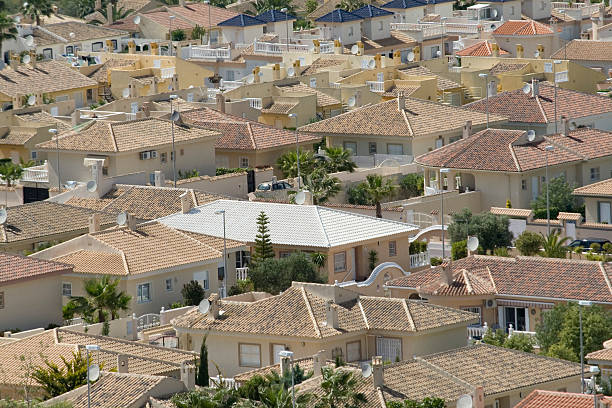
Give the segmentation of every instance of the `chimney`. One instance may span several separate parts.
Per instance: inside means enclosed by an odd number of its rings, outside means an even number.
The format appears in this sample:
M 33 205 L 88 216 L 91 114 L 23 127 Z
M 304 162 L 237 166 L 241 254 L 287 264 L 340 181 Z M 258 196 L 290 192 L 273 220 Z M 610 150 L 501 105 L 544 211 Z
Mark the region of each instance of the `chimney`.
M 280 64 L 276 63 L 278 64 L 274 64 L 272 69 L 273 73 L 273 80 L 279 80 L 280 78 Z
M 377 69 L 381 69 L 382 67 L 382 59 L 381 54 L 377 54 L 374 56 L 375 64 L 375 68 Z
M 30 64 L 34 70 L 35 68 L 36 70 L 37 62 L 37 55 L 35 50 L 30 50 L 29 54 L 30 56 Z
M 375 388 L 379 388 L 384 386 L 384 372 L 383 361 L 382 356 L 376 356 L 372 358 L 372 372 L 373 384 Z
M 107 5 L 107 24 L 113 24 L 113 6 L 112 2 L 109 2 Z
M 516 57 L 519 58 L 524 58 L 524 48 L 521 44 L 517 44 L 516 47 Z
M 500 53 L 498 44 L 497 43 L 493 43 L 491 44 L 492 56 L 495 57 L 499 57 L 499 53 Z
M 283 377 L 291 372 L 291 362 L 289 357 L 284 356 L 280 358 L 280 373 L 281 377 Z
M 128 373 L 128 356 L 124 354 L 118 354 L 117 357 L 117 372 L 120 373 Z
M 532 95 L 530 95 L 534 98 L 538 96 L 539 96 L 539 83 L 537 79 L 532 79 L 532 88 L 531 86 Z
M 159 47 L 158 43 L 152 42 L 150 45 L 150 50 L 151 55 L 159 55 Z
M 570 131 L 570 121 L 567 117 L 563 116 L 561 118 L 562 125 L 561 127 L 563 136 L 569 137 Z
M 453 280 L 453 276 L 451 267 L 450 263 L 446 262 L 440 267 L 440 271 L 442 283 L 447 284 L 445 285 L 450 286 L 452 284 Z
M 128 43 L 128 53 L 131 54 L 135 54 L 136 52 L 136 45 L 134 41 L 132 40 L 131 39 Z
M 397 50 L 393 53 L 393 65 L 396 66 L 400 65 L 402 64 L 401 57 L 401 51 Z
M 340 40 L 334 40 L 334 54 L 341 55 L 343 54 L 343 48 L 341 43 Z
M 469 120 L 464 124 L 463 129 L 462 137 L 465 139 L 471 136 L 472 130 L 472 122 L 473 121 Z
M 189 212 L 192 208 L 192 202 L 191 197 L 189 193 L 189 191 L 185 191 L 184 193 L 180 195 L 182 213 L 185 214 Z
M 151 111 L 151 102 L 147 101 L 142 103 L 142 110 L 144 114 L 145 117 L 150 117 Z
M 472 407 L 475 408 L 484 408 L 485 406 L 484 390 L 483 386 L 477 386 L 474 391 L 473 396 L 473 400 Z
M 226 109 L 225 102 L 225 97 L 222 92 L 218 92 L 216 95 L 216 109 L 221 112 L 224 113 L 225 113 Z
M 20 64 L 20 57 L 18 53 L 10 52 L 9 53 L 10 63 L 9 61 L 10 67 L 14 70 L 16 70 Z
M 397 108 L 400 112 L 404 110 L 405 110 L 405 102 L 406 100 L 403 91 L 399 91 L 398 93 L 397 100 Z
M 164 174 L 160 171 L 158 170 L 154 172 L 154 183 L 155 187 L 163 187 L 165 184 L 165 179 Z
M 544 58 L 544 46 L 542 44 L 538 44 L 537 49 L 538 53 L 538 59 L 540 59 Z
M 102 8 L 102 1 L 100 0 L 96 0 L 95 3 L 95 10 L 101 10 Z
M 319 350 L 313 357 L 313 377 L 316 377 L 320 375 L 322 370 L 325 365 L 325 350 Z
M 196 371 L 194 365 L 183 362 L 180 369 L 180 378 L 183 383 L 188 390 L 195 390 L 195 383 Z
M 314 48 L 313 53 L 316 54 L 320 54 L 320 44 L 319 40 L 314 39 L 313 42 Z
M 258 66 L 254 68 L 252 72 L 254 77 L 254 83 L 258 83 L 260 82 L 260 78 L 259 74 L 260 70 L 260 66 L 259 68 Z
M 23 99 L 25 95 L 21 94 L 17 94 L 12 98 L 13 102 L 13 109 L 18 109 L 22 108 L 22 105 Z
M 216 293 L 212 293 L 208 299 L 210 303 L 210 305 L 208 313 L 208 317 L 212 318 L 213 319 L 217 319 L 219 316 L 219 295 Z
M 333 306 L 333 302 L 331 301 L 327 301 L 326 304 L 326 322 L 327 326 L 336 329 L 338 328 L 338 314 L 337 309 Z
M 130 213 L 127 213 L 127 227 L 131 230 L 136 230 L 136 217 L 134 217 L 134 215 Z
M 359 41 L 356 43 L 358 47 L 358 51 L 357 55 L 362 56 L 360 55 L 364 55 L 365 51 L 364 43 L 361 41 Z
M 94 213 L 96 214 L 92 214 L 89 218 L 89 234 L 94 233 L 100 231 L 100 214 L 98 213 Z
M 593 17 L 591 17 L 592 29 L 592 40 L 597 41 L 599 40 L 599 34 L 598 32 L 599 28 L 598 24 L 599 20 L 599 18 Z M 600 13 L 600 18 L 601 16 L 601 11 Z

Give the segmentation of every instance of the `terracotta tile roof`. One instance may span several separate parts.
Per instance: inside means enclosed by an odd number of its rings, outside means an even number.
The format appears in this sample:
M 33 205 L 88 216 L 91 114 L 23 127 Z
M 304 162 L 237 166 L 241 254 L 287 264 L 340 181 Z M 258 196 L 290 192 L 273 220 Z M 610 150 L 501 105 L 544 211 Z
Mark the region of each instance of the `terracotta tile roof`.
M 612 155 L 612 133 L 588 128 L 580 128 L 570 133 L 569 138 L 560 134 L 541 137 L 530 143 L 526 141 L 526 132 L 521 130 L 487 129 L 476 133 L 467 138 L 458 141 L 417 157 L 414 161 L 422 165 L 436 167 L 447 167 L 455 169 L 468 169 L 490 171 L 520 172 L 545 167 L 546 157 L 545 146 L 550 144 L 555 148 L 547 154 L 549 165 L 553 165 L 576 162 Z
M 456 56 L 492 56 L 493 54 L 492 47 L 490 41 L 484 40 L 456 52 Z M 508 52 L 500 48 L 499 55 L 508 55 Z
M 521 70 L 529 66 L 531 63 L 511 63 L 499 62 L 492 67 L 488 72 L 492 75 L 497 75 L 503 73 Z
M 287 114 L 291 112 L 298 104 L 298 102 L 278 102 L 274 101 L 271 105 L 261 109 L 261 113 L 282 114 Z
M 295 144 L 295 133 L 284 129 L 279 129 L 266 125 L 227 114 L 208 108 L 194 110 L 181 113 L 185 120 L 196 125 L 221 132 L 222 136 L 217 141 L 215 145 L 215 149 L 258 150 L 262 150 L 282 147 Z M 316 136 L 300 133 L 299 138 L 300 142 L 313 142 L 321 139 Z
M 134 68 L 137 61 L 136 59 L 132 60 L 128 59 L 109 59 L 94 71 L 87 76 L 93 79 L 99 83 L 108 83 L 109 81 L 108 73 L 112 68 L 133 66 Z
M 526 397 L 515 406 L 515 408 L 590 408 L 594 407 L 594 395 L 586 394 L 541 390 L 534 390 Z M 601 394 L 599 398 L 601 399 Z
M 405 98 L 405 110 L 399 112 L 396 99 L 362 107 L 328 119 L 300 127 L 299 131 L 315 133 L 350 134 L 367 134 L 381 136 L 398 136 L 415 137 L 462 128 L 467 120 L 472 120 L 473 125 L 481 125 L 486 123 L 486 115 L 479 112 L 475 115 L 470 114 L 468 110 L 461 107 L 449 106 L 413 98 Z M 506 119 L 496 115 L 490 115 L 490 122 L 500 122 Z
M 521 89 L 504 92 L 489 97 L 489 112 L 507 117 L 510 122 L 545 123 L 554 123 L 554 87 L 551 83 L 542 82 L 538 84 L 539 92 L 537 99 L 525 93 Z M 559 121 L 562 116 L 573 119 L 612 112 L 612 98 L 570 90 L 562 88 L 557 88 L 557 117 Z M 486 101 L 481 100 L 465 105 L 465 108 L 482 112 L 486 111 Z
M 40 92 L 45 93 L 67 91 L 72 89 L 97 86 L 97 82 L 80 73 L 80 72 L 63 63 L 52 60 L 38 62 L 35 69 L 30 65 L 21 64 L 14 70 L 8 65 L 2 70 L 0 70 L 0 93 L 4 94 L 12 98 L 18 95 L 34 94 Z
M 60 150 L 84 151 L 93 152 L 125 152 L 158 147 L 168 145 L 172 142 L 170 138 L 172 124 L 170 120 L 155 118 L 145 118 L 130 121 L 118 122 L 112 122 L 92 121 L 81 128 L 58 135 Z M 175 141 L 177 143 L 194 141 L 219 137 L 219 133 L 194 126 L 183 124 L 174 127 Z M 36 145 L 38 148 L 56 150 L 56 139 Z
M 558 220 L 564 220 L 579 221 L 582 217 L 583 216 L 579 213 L 563 212 L 559 212 L 558 216 L 557 217 Z
M 529 209 L 508 208 L 502 207 L 491 207 L 490 212 L 497 215 L 505 215 L 511 217 L 522 217 L 527 218 L 532 215 L 533 211 Z
M 248 303 L 221 300 L 219 307 L 225 311 L 223 319 L 213 319 L 200 313 L 196 308 L 177 318 L 172 321 L 173 327 L 180 329 L 259 334 L 308 338 L 323 338 L 336 336 L 349 332 L 358 332 L 366 330 L 380 330 L 400 332 L 416 332 L 461 323 L 468 323 L 474 321 L 475 315 L 470 313 L 444 307 L 404 299 L 360 296 L 356 299 L 338 304 L 333 303 L 332 307 L 338 311 L 338 330 L 326 324 L 326 300 L 315 295 L 306 288 L 292 286 L 281 294 L 257 301 Z
M 494 293 L 500 296 L 526 296 L 532 298 L 565 299 L 586 299 L 598 302 L 612 302 L 612 288 L 609 283 L 612 273 L 612 266 L 593 261 L 558 259 L 535 257 L 522 257 L 510 258 L 475 255 L 452 262 L 453 276 L 458 277 L 456 287 L 464 287 L 462 272 L 464 270 L 486 281 L 485 268 L 490 274 L 491 281 L 495 288 Z M 446 285 L 441 282 L 442 266 L 414 273 L 408 276 L 398 278 L 387 283 L 391 287 L 415 289 L 419 287 L 427 288 L 432 293 L 431 288 L 437 284 L 441 290 Z M 449 289 L 445 291 L 439 291 L 441 295 L 455 296 L 456 294 Z M 519 274 L 522 278 L 516 279 Z
M 612 196 L 612 178 L 598 182 L 590 184 L 585 186 L 574 189 L 573 194 L 580 196 Z
M 34 27 L 33 37 L 35 38 L 35 42 L 38 46 L 62 43 L 76 42 L 125 36 L 127 32 L 90 24 L 79 22 L 72 21 L 53 24 L 46 24 L 41 27 Z M 55 35 L 51 37 L 45 31 L 50 32 Z M 70 33 L 74 33 L 74 37 L 70 37 Z M 58 36 L 63 40 L 58 39 L 54 36 Z M 40 37 L 38 34 L 42 34 Z
M 571 22 L 576 21 L 576 19 L 566 13 L 562 12 L 561 12 L 557 9 L 552 9 L 551 12 L 551 17 L 550 21 L 552 22 L 556 21 L 561 22 Z
M 64 131 L 70 129 L 72 125 L 54 117 L 50 113 L 40 110 L 42 111 L 19 114 L 15 115 L 19 122 L 23 122 L 24 126 L 28 126 L 29 122 L 39 122 L 52 124 L 54 127 L 60 131 Z
M 0 253 L 0 283 L 4 285 L 12 283 L 16 281 L 48 275 L 60 273 L 69 273 L 73 269 L 70 265 L 49 261 L 31 258 L 15 254 L 4 253 Z
M 569 42 L 566 46 L 561 48 L 551 55 L 551 58 L 560 58 L 572 60 L 595 61 L 612 61 L 612 50 L 608 41 L 582 40 L 576 39 Z
M 328 58 L 321 57 L 316 60 L 312 62 L 312 64 L 308 66 L 302 71 L 302 75 L 310 75 L 325 71 L 332 67 L 343 67 L 346 63 L 346 59 Z
M 479 269 L 472 269 L 469 271 L 465 269 L 453 272 L 453 280 L 451 284 L 447 285 L 438 281 L 430 281 L 419 286 L 419 293 L 422 293 L 435 296 L 459 296 L 482 295 L 496 294 L 495 285 L 487 268 L 481 268 Z
M 388 97 L 397 97 L 400 93 L 401 92 L 406 96 L 411 96 L 413 92 L 417 91 L 420 87 L 421 86 L 410 86 L 398 84 L 394 84 L 390 89 L 382 94 L 383 96 Z
M 608 361 L 612 362 L 612 348 L 604 348 L 600 350 L 598 350 L 590 353 L 585 357 L 589 360 L 604 361 Z
M 187 20 L 204 27 L 208 27 L 209 25 L 216 26 L 221 22 L 236 16 L 240 14 L 225 8 L 210 6 L 199 2 L 195 2 L 185 5 L 187 6 L 174 6 L 165 8 L 171 13 L 184 18 Z M 210 14 L 210 23 L 209 20 L 209 12 Z
M 22 128 L 10 127 L 4 134 L 0 135 L 0 144 L 11 145 L 20 145 L 22 146 L 35 136 L 37 131 L 35 128 Z
M 323 92 L 319 91 L 304 84 L 300 82 L 300 83 L 289 85 L 277 85 L 275 86 L 284 93 L 302 92 L 303 93 L 316 94 L 317 106 L 321 107 L 325 106 L 336 105 L 340 105 L 341 102 Z
M 152 11 L 145 13 L 141 14 L 142 18 L 148 19 L 164 27 L 165 28 L 170 29 L 170 16 L 179 13 L 170 13 L 166 11 Z M 195 25 L 181 18 L 174 18 L 172 22 L 172 29 L 179 29 L 188 30 L 195 26 Z
M 437 82 L 438 90 L 445 90 L 457 88 L 461 88 L 461 85 L 451 80 L 441 76 L 435 73 L 428 68 L 424 66 L 415 66 L 417 67 L 407 68 L 399 71 L 409 75 L 430 76 L 436 76 Z
M 549 26 L 533 20 L 511 20 L 504 23 L 492 32 L 493 36 L 499 35 L 502 36 L 525 36 L 546 35 L 550 35 L 554 34 L 552 30 Z

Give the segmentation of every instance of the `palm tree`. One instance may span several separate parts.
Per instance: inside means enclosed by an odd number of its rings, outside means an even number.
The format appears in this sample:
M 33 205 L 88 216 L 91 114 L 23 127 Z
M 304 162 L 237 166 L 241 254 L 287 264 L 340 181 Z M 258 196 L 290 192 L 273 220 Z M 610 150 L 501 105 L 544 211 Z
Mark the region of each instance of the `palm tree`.
M 322 378 L 320 386 L 323 391 L 323 395 L 319 396 L 319 399 L 315 405 L 315 408 L 356 408 L 361 405 L 367 403 L 367 399 L 365 394 L 357 392 L 356 389 L 359 384 L 359 379 L 353 372 L 341 369 L 334 369 L 330 367 L 324 367 L 322 370 Z
M 196 24 L 192 30 L 191 34 L 191 38 L 195 40 L 198 39 L 203 39 L 206 33 L 206 31 L 203 27 Z
M 317 266 L 319 272 L 322 268 L 323 268 L 326 262 L 327 258 L 327 254 L 320 252 L 315 252 L 310 254 L 311 260 L 312 263 L 316 266 Z
M 9 160 L 4 160 L 0 165 L 0 178 L 6 182 L 7 187 L 5 191 L 5 205 L 8 206 L 8 190 L 10 186 L 20 179 L 23 173 L 23 168 L 19 165 L 15 164 Z
M 366 5 L 366 3 L 360 0 L 343 0 L 339 3 L 338 8 L 339 8 L 350 12 L 358 9 Z
M 397 188 L 397 186 L 393 184 L 392 180 L 388 179 L 383 182 L 382 176 L 374 174 L 366 176 L 365 190 L 366 196 L 369 197 L 370 201 L 374 203 L 376 207 L 376 218 L 382 218 L 382 211 L 381 202 L 383 199 L 391 196 Z
M 560 238 L 560 231 L 553 231 L 551 234 L 545 237 L 543 234 L 541 234 L 544 239 L 542 256 L 552 258 L 566 258 L 567 248 L 566 243 L 570 238 L 568 237 Z
M 321 204 L 329 200 L 329 198 L 334 197 L 341 189 L 340 180 L 336 177 L 331 176 L 324 170 L 326 169 L 317 168 L 307 177 L 304 184 L 308 189 L 312 196 L 313 200 L 313 204 Z
M 112 21 L 115 22 L 124 18 L 128 16 L 133 13 L 134 13 L 134 9 L 127 9 L 126 11 L 124 7 L 117 8 L 117 7 L 114 3 L 111 8 L 112 8 Z M 105 17 L 105 21 L 96 20 L 96 19 L 90 21 L 89 23 L 95 25 L 100 25 L 107 24 L 109 20 L 108 17 L 107 9 L 96 10 Z
M 261 388 L 259 393 L 261 406 L 267 408 L 292 408 L 293 405 L 292 400 L 292 392 L 286 388 L 281 384 L 273 383 L 268 386 Z M 311 398 L 311 394 L 303 393 L 296 396 L 296 407 L 305 407 L 307 403 Z
M 327 147 L 326 152 L 327 160 L 325 161 L 325 165 L 327 169 L 330 173 L 345 171 L 354 172 L 356 165 L 351 158 L 351 151 L 345 149 L 341 147 Z
M 271 10 L 280 10 L 287 7 L 287 14 L 294 14 L 294 7 L 291 0 L 255 0 L 254 6 L 258 14 Z
M 87 323 L 93 323 L 106 322 L 108 318 L 117 319 L 119 311 L 127 311 L 131 297 L 122 291 L 117 291 L 120 280 L 114 279 L 107 275 L 99 279 L 92 279 L 85 281 L 84 286 L 86 296 L 72 297 L 68 303 L 63 307 L 63 315 L 64 319 L 68 320 L 73 318 L 75 314 L 82 316 Z
M 2 56 L 2 44 L 4 41 L 16 39 L 18 32 L 15 26 L 14 20 L 4 12 L 0 12 L 0 56 Z
M 296 151 L 292 150 L 280 156 L 277 161 L 278 168 L 282 171 L 285 177 L 289 178 L 293 178 L 297 177 L 297 156 Z M 299 149 L 299 160 L 301 176 L 306 177 L 314 170 L 315 164 L 313 153 L 310 151 L 306 151 Z
M 49 17 L 53 12 L 52 4 L 50 0 L 29 0 L 26 2 L 24 2 L 21 11 L 24 16 L 28 16 L 31 20 L 35 20 L 36 25 L 41 25 L 41 16 L 45 16 Z

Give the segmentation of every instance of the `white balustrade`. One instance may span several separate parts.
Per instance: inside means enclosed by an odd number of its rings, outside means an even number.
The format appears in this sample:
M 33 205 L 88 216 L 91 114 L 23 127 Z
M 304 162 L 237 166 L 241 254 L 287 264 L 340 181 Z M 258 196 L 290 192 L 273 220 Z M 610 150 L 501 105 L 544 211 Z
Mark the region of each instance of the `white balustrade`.
M 137 114 L 135 113 L 125 113 L 125 120 L 128 121 L 137 119 Z
M 172 78 L 175 74 L 175 67 L 167 67 L 165 68 L 161 68 L 161 78 L 164 79 Z
M 23 169 L 23 172 L 21 177 L 21 181 L 30 182 L 44 183 L 49 181 L 48 170 L 43 166 L 37 166 L 35 167 L 28 167 Z
M 262 109 L 262 98 L 246 98 L 244 99 L 249 101 L 249 105 L 251 108 L 258 109 Z
M 236 279 L 239 280 L 244 280 L 248 279 L 248 272 L 249 268 L 247 267 L 242 267 L 240 268 L 236 268 Z
M 138 316 L 137 330 L 140 331 L 150 328 L 155 327 L 160 325 L 160 315 L 158 314 L 146 314 L 139 317 Z
M 254 52 L 257 54 L 281 54 L 287 52 L 309 52 L 313 48 L 309 45 L 297 44 L 275 43 L 263 42 L 255 41 L 254 44 Z
M 483 326 L 468 326 L 468 337 L 471 338 L 479 337 L 481 338 L 485 335 L 488 330 L 488 326 L 486 322 L 485 322 Z
M 414 254 L 410 254 L 410 269 L 426 266 L 430 264 L 429 252 L 421 252 L 423 253 Z
M 330 42 L 326 43 L 320 43 L 320 45 L 319 52 L 322 54 L 333 54 L 335 50 L 334 49 L 334 44 L 333 42 Z
M 366 81 L 366 84 L 369 85 L 370 91 L 380 93 L 385 92 L 384 83 L 385 82 L 377 81 Z
M 222 88 L 226 90 L 230 90 L 235 89 L 245 84 L 241 81 L 234 81 L 222 80 L 220 86 Z
M 201 59 L 229 59 L 231 56 L 231 52 L 229 48 L 212 48 L 201 46 L 191 46 L 190 49 L 190 58 Z

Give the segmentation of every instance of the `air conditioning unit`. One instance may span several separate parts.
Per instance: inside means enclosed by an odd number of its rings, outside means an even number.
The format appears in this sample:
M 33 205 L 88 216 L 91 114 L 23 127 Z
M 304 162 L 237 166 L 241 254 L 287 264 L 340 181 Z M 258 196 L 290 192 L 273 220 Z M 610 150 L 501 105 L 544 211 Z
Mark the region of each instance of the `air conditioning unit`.
M 158 157 L 158 152 L 156 151 L 151 151 L 150 154 L 151 158 L 154 159 Z
M 486 299 L 486 308 L 493 308 L 497 307 L 497 303 L 496 300 L 492 299 L 488 299 L 487 301 Z
M 140 153 L 140 160 L 147 160 L 151 158 L 151 152 L 147 151 Z

